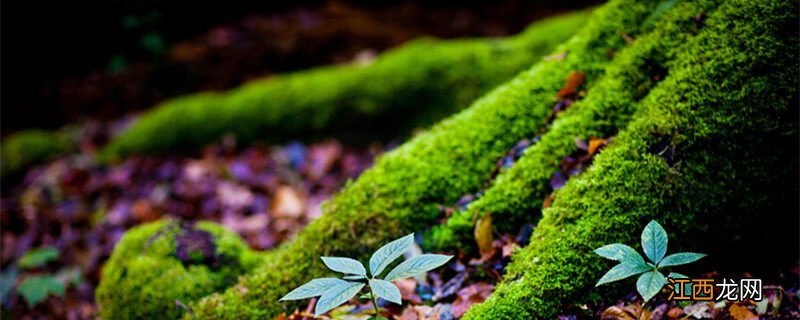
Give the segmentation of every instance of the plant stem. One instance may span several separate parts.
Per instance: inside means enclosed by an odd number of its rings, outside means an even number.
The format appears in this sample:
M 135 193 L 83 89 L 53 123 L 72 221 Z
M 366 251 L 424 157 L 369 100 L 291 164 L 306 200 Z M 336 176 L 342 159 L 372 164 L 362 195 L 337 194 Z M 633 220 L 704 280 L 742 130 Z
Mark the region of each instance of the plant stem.
M 380 317 L 380 313 L 377 302 L 377 297 L 374 293 L 374 291 L 367 283 L 367 287 L 370 289 L 370 293 L 374 309 L 375 309 L 375 318 Z
M 645 310 L 645 307 L 647 303 L 647 301 L 644 301 L 641 307 L 639 314 L 637 318 L 637 320 L 640 320 Z

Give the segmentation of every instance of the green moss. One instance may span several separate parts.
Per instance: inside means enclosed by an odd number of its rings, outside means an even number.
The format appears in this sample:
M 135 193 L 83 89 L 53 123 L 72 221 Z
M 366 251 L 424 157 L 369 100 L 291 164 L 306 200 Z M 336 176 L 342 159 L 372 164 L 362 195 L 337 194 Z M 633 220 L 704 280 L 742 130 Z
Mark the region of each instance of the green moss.
M 104 265 L 101 281 L 96 293 L 96 297 L 101 309 L 101 316 L 106 319 L 152 319 L 177 318 L 184 313 L 176 308 L 176 299 L 186 304 L 208 294 L 233 284 L 239 275 L 261 263 L 263 258 L 260 254 L 254 254 L 238 236 L 215 224 L 201 221 L 194 226 L 183 225 L 170 221 L 159 221 L 134 228 L 127 232 L 117 245 L 109 261 Z
M 429 248 L 442 250 L 457 246 L 464 250 L 473 247 L 472 231 L 478 218 L 488 213 L 492 214 L 500 233 L 516 232 L 521 224 L 535 222 L 539 217 L 543 201 L 551 191 L 549 181 L 562 159 L 579 150 L 573 138 L 580 138 L 587 141 L 592 137 L 611 137 L 629 122 L 633 113 L 652 99 L 647 93 L 665 77 L 677 62 L 677 54 L 699 44 L 694 39 L 699 27 L 688 22 L 700 12 L 712 12 L 717 4 L 707 3 L 683 3 L 675 10 L 659 13 L 657 19 L 651 14 L 645 22 L 645 26 L 657 23 L 658 28 L 645 28 L 632 44 L 616 53 L 613 62 L 608 65 L 604 76 L 587 89 L 585 98 L 576 102 L 560 115 L 535 144 L 528 148 L 520 159 L 511 167 L 502 171 L 480 198 L 472 202 L 466 209 L 455 212 L 445 224 L 434 227 L 426 243 Z
M 169 152 L 176 149 L 202 146 L 232 132 L 243 143 L 255 140 L 278 141 L 290 138 L 315 138 L 334 135 L 340 138 L 357 142 L 406 134 L 414 127 L 428 125 L 466 106 L 476 98 L 530 66 L 572 35 L 587 20 L 588 12 L 582 11 L 535 23 L 520 35 L 501 39 L 448 40 L 420 39 L 381 55 L 369 65 L 348 65 L 318 68 L 257 81 L 226 92 L 197 94 L 168 101 L 147 112 L 130 128 L 112 141 L 102 153 L 104 158 L 134 153 Z
M 554 96 L 572 70 L 584 70 L 589 86 L 604 73 L 604 66 L 609 60 L 608 51 L 625 47 L 625 41 L 619 32 L 638 34 L 638 26 L 655 4 L 638 1 L 618 1 L 601 10 L 584 31 L 555 52 L 570 51 L 564 61 L 545 61 L 475 102 L 470 108 L 444 121 L 395 150 L 382 156 L 374 167 L 364 173 L 356 182 L 349 184 L 324 207 L 324 215 L 312 223 L 291 243 L 275 251 L 267 263 L 249 275 L 241 278 L 238 284 L 222 293 L 208 297 L 193 306 L 199 317 L 242 319 L 270 318 L 282 312 L 290 312 L 301 305 L 292 303 L 281 304 L 276 301 L 289 290 L 312 278 L 329 274 L 318 258 L 325 255 L 351 256 L 364 259 L 380 245 L 407 232 L 425 229 L 441 217 L 440 205 L 453 203 L 462 195 L 481 186 L 493 170 L 495 161 L 519 140 L 536 132 L 543 127 Z
M 612 242 L 636 244 L 639 230 L 652 218 L 661 222 L 670 234 L 670 247 L 709 253 L 710 268 L 735 268 L 739 270 L 796 261 L 796 244 L 797 225 L 776 223 L 776 221 L 795 221 L 797 216 L 797 125 L 798 81 L 796 77 L 798 44 L 796 3 L 788 1 L 727 1 L 709 15 L 704 25 L 683 50 L 678 51 L 668 77 L 651 91 L 631 123 L 624 128 L 612 145 L 597 157 L 592 167 L 557 192 L 552 206 L 544 211 L 528 246 L 516 254 L 504 280 L 490 299 L 470 310 L 465 319 L 520 319 L 553 318 L 563 307 L 612 299 L 621 285 L 597 288 L 592 287 L 610 264 L 592 253 L 593 249 Z M 759 245 L 765 237 L 792 246 L 778 250 Z M 747 257 L 757 250 L 762 258 L 754 261 Z M 676 6 L 674 10 L 686 10 L 690 6 Z
M 21 170 L 31 165 L 43 162 L 57 156 L 65 153 L 72 149 L 72 145 L 68 136 L 61 132 L 50 132 L 39 130 L 28 130 L 14 134 L 3 139 L 0 149 L 0 174 L 4 177 L 11 174 L 17 173 Z

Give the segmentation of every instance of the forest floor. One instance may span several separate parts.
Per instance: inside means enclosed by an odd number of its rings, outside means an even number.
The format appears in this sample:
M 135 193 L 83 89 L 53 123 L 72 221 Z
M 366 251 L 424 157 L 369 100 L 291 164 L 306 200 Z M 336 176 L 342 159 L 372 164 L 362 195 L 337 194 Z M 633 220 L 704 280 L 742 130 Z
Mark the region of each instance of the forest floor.
M 98 312 L 93 293 L 99 281 L 100 269 L 125 230 L 142 223 L 167 218 L 189 221 L 207 220 L 217 222 L 238 233 L 253 249 L 266 250 L 290 239 L 309 222 L 321 214 L 320 204 L 371 165 L 376 157 L 397 144 L 377 144 L 367 147 L 348 147 L 333 139 L 311 144 L 295 142 L 272 146 L 260 145 L 240 147 L 231 136 L 205 148 L 199 155 L 135 156 L 113 165 L 101 165 L 92 160 L 95 136 L 108 134 L 100 123 L 86 123 L 81 140 L 81 151 L 29 169 L 21 182 L 2 195 L 0 217 L 3 221 L 2 248 L 2 290 L 3 308 L 19 319 L 52 318 L 87 319 L 95 317 Z M 398 281 L 406 306 L 383 304 L 384 316 L 399 319 L 458 319 L 473 305 L 486 299 L 501 279 L 514 251 L 526 245 L 533 229 L 531 224 L 523 225 L 516 234 L 493 234 L 489 218 L 475 228 L 475 253 L 458 252 L 456 262 L 426 276 Z M 641 319 L 792 319 L 800 316 L 799 291 L 800 268 L 773 272 L 779 277 L 764 280 L 765 293 L 762 301 L 680 303 L 658 298 L 649 304 Z M 633 291 L 613 305 L 569 306 L 558 319 L 638 319 L 642 299 Z M 570 176 L 589 166 L 599 141 L 582 141 L 576 138 L 575 143 L 581 151 L 566 158 L 550 182 L 553 190 L 560 188 Z M 33 306 L 26 300 L 38 293 L 24 292 L 19 283 L 32 276 L 53 277 L 66 291 L 43 291 L 45 299 Z M 368 319 L 373 308 L 370 303 L 353 300 L 330 313 L 338 319 Z M 526 143 L 522 142 L 496 163 L 498 168 L 512 165 Z M 284 315 L 278 319 L 309 319 L 316 300 L 311 300 L 307 309 Z M 444 215 L 470 203 L 476 196 L 466 195 L 451 207 L 442 208 Z M 717 279 L 720 275 L 712 271 L 702 276 Z M 726 275 L 731 278 L 749 278 L 748 274 Z M 18 283 L 16 290 L 8 284 Z

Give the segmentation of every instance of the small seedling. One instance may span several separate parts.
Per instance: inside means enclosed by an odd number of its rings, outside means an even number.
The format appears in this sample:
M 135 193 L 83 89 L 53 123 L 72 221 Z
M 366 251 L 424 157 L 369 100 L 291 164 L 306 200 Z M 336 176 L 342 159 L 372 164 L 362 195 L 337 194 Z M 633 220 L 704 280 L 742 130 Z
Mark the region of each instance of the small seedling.
M 637 290 L 644 299 L 645 303 L 657 294 L 667 282 L 667 278 L 660 272 L 664 268 L 691 263 L 703 258 L 705 254 L 687 252 L 673 254 L 665 257 L 668 241 L 667 235 L 663 227 L 653 220 L 644 229 L 641 236 L 641 244 L 649 262 L 645 262 L 644 258 L 632 248 L 626 245 L 617 243 L 604 246 L 593 251 L 604 258 L 621 262 L 610 270 L 597 282 L 596 286 L 624 279 L 641 273 L 637 283 Z M 678 273 L 670 272 L 669 278 L 689 278 L 686 276 Z
M 411 248 L 414 239 L 413 233 L 388 243 L 376 251 L 369 260 L 370 275 L 359 261 L 350 258 L 336 257 L 322 257 L 324 264 L 331 270 L 345 274 L 344 279 L 334 278 L 322 278 L 314 279 L 290 292 L 279 300 L 297 300 L 320 296 L 315 308 L 315 315 L 318 316 L 348 301 L 366 287 L 370 290 L 360 297 L 371 300 L 375 310 L 375 319 L 381 319 L 377 301 L 378 297 L 397 304 L 401 304 L 401 294 L 398 288 L 390 281 L 411 277 L 434 269 L 444 264 L 453 257 L 449 255 L 427 254 L 418 255 L 402 262 L 389 272 L 383 279 L 379 278 L 383 271 L 393 262 Z

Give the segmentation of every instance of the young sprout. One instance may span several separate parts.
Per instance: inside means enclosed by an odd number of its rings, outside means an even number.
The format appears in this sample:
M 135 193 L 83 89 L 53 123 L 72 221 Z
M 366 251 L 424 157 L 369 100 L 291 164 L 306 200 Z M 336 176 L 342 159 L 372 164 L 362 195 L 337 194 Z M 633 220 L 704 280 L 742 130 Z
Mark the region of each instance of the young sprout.
M 358 261 L 350 258 L 338 257 L 322 257 L 324 264 L 331 270 L 345 274 L 342 279 L 330 277 L 314 279 L 290 292 L 279 300 L 297 300 L 320 296 L 314 311 L 316 316 L 323 314 L 349 300 L 366 287 L 369 291 L 361 297 L 371 300 L 375 310 L 375 319 L 381 319 L 377 301 L 377 297 L 393 303 L 402 304 L 400 290 L 391 281 L 410 277 L 427 272 L 441 266 L 451 259 L 451 255 L 427 254 L 421 254 L 404 261 L 386 274 L 383 278 L 379 277 L 388 266 L 412 247 L 414 237 L 413 233 L 385 245 L 376 251 L 369 260 L 369 275 L 363 265 Z
M 646 303 L 660 291 L 667 282 L 667 278 L 661 272 L 664 268 L 691 263 L 703 258 L 705 254 L 687 252 L 674 254 L 666 256 L 668 237 L 663 227 L 653 219 L 644 229 L 641 236 L 641 243 L 644 251 L 649 261 L 648 262 L 637 252 L 629 246 L 619 243 L 609 244 L 593 251 L 599 255 L 605 258 L 621 262 L 612 268 L 597 282 L 596 286 L 617 281 L 636 275 L 641 274 L 636 284 L 637 290 Z M 689 278 L 686 276 L 672 271 L 668 277 L 673 278 Z

